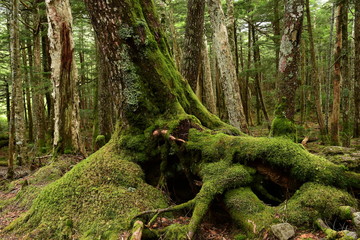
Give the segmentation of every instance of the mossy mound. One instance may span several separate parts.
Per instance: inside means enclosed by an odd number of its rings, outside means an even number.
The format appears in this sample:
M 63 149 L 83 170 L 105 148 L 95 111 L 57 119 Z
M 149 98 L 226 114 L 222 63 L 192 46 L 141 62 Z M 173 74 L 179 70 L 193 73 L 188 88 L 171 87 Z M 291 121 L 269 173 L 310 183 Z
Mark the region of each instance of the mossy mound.
M 121 159 L 118 154 L 113 153 L 113 144 L 109 144 L 77 165 L 60 179 L 47 186 L 35 200 L 30 210 L 23 216 L 9 226 L 6 230 L 12 230 L 30 239 L 118 239 L 120 233 L 130 228 L 132 218 L 140 212 L 150 208 L 162 208 L 167 206 L 166 201 L 160 191 L 145 183 L 143 173 L 140 167 L 134 163 Z
M 288 221 L 298 226 L 311 226 L 315 221 L 318 218 L 330 221 L 332 218 L 337 217 L 340 213 L 339 206 L 349 206 L 357 208 L 357 200 L 353 198 L 350 194 L 342 190 L 333 187 L 309 182 L 304 184 L 294 195 L 290 200 L 279 206 L 279 213 Z

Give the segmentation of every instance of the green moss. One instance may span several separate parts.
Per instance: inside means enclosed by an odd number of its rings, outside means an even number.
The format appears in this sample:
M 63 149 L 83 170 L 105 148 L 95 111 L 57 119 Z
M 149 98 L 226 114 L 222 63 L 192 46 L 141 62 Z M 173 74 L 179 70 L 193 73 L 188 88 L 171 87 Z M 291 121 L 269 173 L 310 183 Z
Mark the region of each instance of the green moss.
M 103 135 L 97 135 L 96 140 L 95 138 L 95 143 L 98 149 L 99 148 L 100 148 L 106 144 L 106 137 Z
M 175 239 L 180 240 L 184 240 L 188 239 L 187 234 L 188 228 L 186 225 L 176 224 L 172 224 L 166 228 L 165 234 L 163 235 L 163 239 L 169 240 L 173 240 Z
M 270 134 L 271 137 L 285 137 L 290 139 L 295 142 L 297 142 L 297 128 L 295 124 L 291 121 L 285 117 L 281 116 L 282 117 L 275 117 L 272 123 Z
M 31 209 L 19 220 L 11 225 L 8 229 L 12 229 L 22 233 L 31 232 L 31 235 L 39 239 L 62 239 L 64 234 L 68 237 L 74 235 L 75 233 L 85 239 L 103 238 L 108 239 L 108 236 L 115 234 L 130 227 L 131 219 L 141 211 L 152 208 L 166 207 L 166 203 L 161 193 L 154 188 L 144 183 L 143 178 L 143 173 L 139 166 L 131 162 L 123 160 L 115 153 L 110 150 L 113 148 L 108 145 L 78 164 L 62 178 L 46 187 L 34 202 Z
M 354 186 L 353 180 L 358 178 L 346 177 L 346 168 L 332 163 L 324 158 L 311 154 L 303 148 L 300 144 L 296 144 L 287 139 L 279 138 L 257 138 L 245 136 L 241 137 L 237 136 L 231 136 L 220 133 L 215 134 L 209 131 L 204 131 L 200 132 L 191 128 L 187 145 L 187 149 L 195 154 L 200 154 L 203 162 L 214 162 L 220 159 L 224 159 L 230 162 L 239 163 L 252 166 L 260 163 L 277 168 L 281 168 L 286 173 L 301 182 L 312 181 L 324 184 L 339 186 L 339 187 Z
M 273 223 L 280 220 L 275 219 L 275 209 L 271 207 L 266 205 L 253 193 L 251 189 L 246 187 L 247 188 L 240 188 L 229 191 L 225 194 L 225 197 L 224 201 L 232 219 L 239 225 L 241 229 L 245 231 L 249 236 L 253 236 L 259 233 L 263 229 L 270 226 Z
M 317 218 L 320 218 L 326 220 L 330 220 L 334 217 L 340 214 L 339 207 L 345 205 L 353 207 L 357 206 L 356 199 L 346 192 L 330 186 L 326 186 L 315 183 L 305 183 L 295 194 L 290 200 L 279 206 L 279 214 L 282 214 L 289 222 L 299 226 L 308 225 L 312 225 Z

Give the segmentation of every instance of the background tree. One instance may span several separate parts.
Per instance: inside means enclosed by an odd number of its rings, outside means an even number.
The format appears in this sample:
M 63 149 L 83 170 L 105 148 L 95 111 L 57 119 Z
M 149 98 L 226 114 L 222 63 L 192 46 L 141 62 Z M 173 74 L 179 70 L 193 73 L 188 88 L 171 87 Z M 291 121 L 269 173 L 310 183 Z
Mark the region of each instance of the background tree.
M 336 41 L 334 51 L 334 56 L 333 89 L 333 103 L 331 116 L 330 123 L 330 132 L 331 144 L 336 145 L 340 145 L 339 134 L 339 128 L 340 106 L 340 100 L 342 76 L 341 66 L 342 40 L 342 24 L 343 26 L 342 19 L 343 21 L 342 15 L 344 10 L 343 5 L 343 0 L 338 0 L 336 3 L 335 17 L 336 35 Z
M 282 80 L 281 81 L 280 88 L 281 96 L 285 98 L 285 117 L 293 122 L 296 110 L 295 109 L 295 99 L 296 91 L 299 85 L 298 72 L 299 61 L 300 53 L 300 41 L 302 30 L 303 15 L 304 9 L 304 4 L 302 0 L 296 0 L 294 1 L 286 1 L 285 8 L 284 26 L 284 30 L 281 41 L 280 52 L 279 71 L 281 75 Z
M 188 10 L 186 22 L 184 44 L 184 48 L 182 62 L 181 72 L 183 76 L 189 83 L 195 93 L 199 76 L 200 69 L 202 68 L 202 51 L 204 32 L 204 22 L 205 4 L 205 0 L 188 0 Z
M 80 136 L 79 101 L 78 88 L 77 90 L 78 74 L 74 57 L 74 46 L 72 34 L 72 16 L 68 0 L 47 0 L 46 2 L 49 27 L 50 50 L 52 62 L 52 70 L 53 94 L 55 99 L 54 108 L 55 115 L 54 140 L 54 150 L 61 153 L 68 151 L 80 152 L 85 154 L 84 146 L 82 144 Z
M 360 1 L 356 0 L 355 3 L 355 25 L 354 23 L 355 30 L 354 28 L 355 34 L 355 53 L 354 58 L 355 56 L 354 65 L 354 93 L 355 91 L 354 98 L 354 103 L 355 107 L 354 114 L 354 137 L 360 137 L 360 94 L 355 94 L 360 92 L 360 73 L 358 70 L 358 66 L 360 66 Z

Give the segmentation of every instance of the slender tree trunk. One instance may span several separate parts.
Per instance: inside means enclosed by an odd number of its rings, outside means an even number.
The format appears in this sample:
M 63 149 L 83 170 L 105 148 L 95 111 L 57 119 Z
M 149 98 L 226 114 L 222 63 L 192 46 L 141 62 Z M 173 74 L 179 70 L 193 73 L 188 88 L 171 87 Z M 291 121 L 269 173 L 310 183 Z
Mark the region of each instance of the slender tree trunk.
M 53 94 L 55 98 L 54 113 L 55 111 L 54 140 L 54 150 L 58 152 L 63 153 L 68 150 L 80 153 L 85 154 L 85 150 L 81 140 L 80 133 L 79 98 L 77 85 L 78 79 L 78 74 L 75 62 L 74 53 L 74 44 L 72 34 L 72 17 L 69 2 L 68 0 L 46 0 L 49 27 L 50 51 L 52 61 L 51 66 L 52 70 Z
M 273 11 L 273 22 L 272 22 L 274 34 L 275 54 L 276 71 L 275 72 L 275 90 L 279 84 L 279 73 L 278 68 L 279 70 L 280 51 L 280 46 L 281 42 L 280 40 L 281 36 L 280 27 L 280 23 L 279 4 L 279 0 L 274 0 Z
M 306 7 L 307 21 L 309 37 L 310 51 L 310 56 L 312 73 L 311 75 L 313 79 L 314 92 L 315 102 L 318 124 L 319 124 L 321 137 L 323 138 L 327 136 L 327 129 L 325 124 L 325 120 L 322 109 L 321 85 L 321 79 L 318 73 L 318 69 L 316 59 L 315 49 L 314 42 L 312 27 L 311 19 L 310 10 L 309 0 L 306 0 Z
M 185 32 L 184 45 L 183 57 L 182 62 L 181 72 L 183 76 L 189 83 L 194 92 L 196 92 L 197 81 L 202 61 L 202 56 L 201 54 L 203 42 L 204 28 L 205 0 L 188 0 L 188 8 L 186 24 Z
M 33 87 L 33 104 L 34 116 L 35 134 L 36 146 L 38 150 L 45 146 L 45 133 L 46 129 L 45 112 L 44 95 L 45 91 L 41 65 L 41 22 L 39 10 L 39 3 L 36 3 L 33 12 L 34 19 L 33 28 L 33 66 L 34 72 L 32 81 Z
M 348 0 L 343 0 L 343 5 L 344 3 L 342 14 L 341 13 L 342 19 L 342 49 L 341 69 L 342 81 L 341 86 L 342 103 L 341 107 L 342 113 L 342 120 L 343 124 L 342 129 L 342 145 L 346 147 L 350 147 L 350 143 L 352 135 L 350 120 L 350 100 L 351 84 L 349 62 L 349 57 L 350 51 L 348 37 Z
M 281 96 L 285 98 L 285 117 L 292 121 L 294 120 L 295 110 L 295 99 L 296 91 L 299 85 L 298 72 L 298 68 L 300 53 L 299 51 L 300 47 L 300 40 L 302 31 L 303 13 L 304 8 L 303 0 L 295 0 L 293 1 L 286 1 L 285 11 L 284 28 L 284 32 L 281 40 L 280 53 L 279 67 L 279 71 L 281 75 L 281 83 L 280 88 Z
M 13 172 L 14 160 L 15 156 L 18 159 L 19 165 L 26 161 L 26 153 L 25 130 L 23 96 L 23 85 L 21 72 L 20 65 L 20 51 L 18 14 L 19 8 L 19 0 L 11 0 L 12 5 L 10 27 L 10 47 L 11 63 L 12 85 L 11 112 L 10 122 L 9 141 L 9 149 L 8 172 L 8 177 L 11 178 L 13 177 Z M 13 145 L 15 141 L 16 145 Z
M 336 145 L 340 145 L 339 136 L 339 128 L 340 106 L 340 96 L 341 92 L 342 74 L 341 68 L 342 38 L 342 22 L 343 4 L 343 0 L 338 0 L 336 8 L 335 18 L 336 22 L 336 40 L 334 52 L 334 66 L 333 89 L 333 103 L 332 112 L 330 120 L 330 136 L 331 144 Z
M 269 117 L 266 108 L 263 98 L 263 95 L 261 85 L 261 73 L 260 71 L 261 67 L 260 50 L 257 37 L 255 28 L 252 28 L 253 49 L 254 55 L 254 61 L 255 67 L 257 70 L 255 76 L 255 88 L 256 90 L 259 107 L 262 111 L 266 120 L 268 129 L 270 129 L 271 125 Z
M 354 70 L 354 109 L 354 137 L 360 137 L 360 83 L 360 73 L 359 69 L 360 63 L 360 0 L 355 0 L 355 22 L 354 26 L 355 38 L 354 44 L 355 42 L 355 49 Z
M 240 96 L 240 90 L 237 81 L 236 73 L 228 38 L 227 30 L 225 24 L 225 17 L 222 9 L 220 0 L 209 0 L 209 12 L 211 20 L 212 27 L 214 30 L 214 48 L 218 63 L 220 71 L 221 77 L 221 84 L 224 91 L 224 95 L 226 106 L 228 111 L 229 121 L 232 125 L 244 131 L 244 132 L 248 132 L 248 129 Z
M 203 103 L 207 108 L 209 111 L 215 114 L 217 113 L 216 106 L 216 102 L 214 96 L 214 92 L 211 73 L 211 69 L 209 57 L 208 45 L 207 40 L 205 35 L 202 50 L 202 56 L 203 64 L 202 62 L 203 70 L 203 99 Z
M 110 72 L 109 71 L 110 68 L 106 60 L 102 54 L 101 48 L 97 39 L 96 40 L 97 50 L 98 52 L 100 65 L 99 66 L 99 79 L 98 88 L 99 104 L 98 108 L 99 120 L 99 135 L 105 136 L 106 143 L 111 137 L 114 128 L 113 117 L 115 114 L 113 103 L 114 101 L 115 95 L 110 92 L 111 84 L 109 81 Z
M 327 58 L 327 62 L 328 62 L 327 66 L 326 91 L 326 95 L 325 114 L 325 122 L 328 133 L 330 129 L 329 123 L 330 107 L 331 88 L 332 76 L 332 70 L 331 72 L 332 66 L 332 58 L 333 38 L 333 34 L 335 9 L 335 5 L 333 3 L 332 6 L 332 15 L 330 21 L 331 28 L 330 29 L 330 34 L 328 51 Z
M 25 48 L 25 43 L 22 50 L 23 68 L 24 68 L 25 90 L 25 106 L 24 106 L 27 111 L 25 111 L 25 115 L 27 118 L 28 138 L 28 140 L 31 144 L 34 140 L 33 133 L 34 128 L 33 127 L 33 114 L 31 100 L 31 95 L 30 91 L 31 85 L 31 80 L 33 76 L 33 62 L 31 52 L 31 41 L 29 40 L 27 41 L 27 45 Z M 28 50 L 28 56 L 26 52 L 26 51 L 26 47 Z
M 54 130 L 54 99 L 51 94 L 51 65 L 50 46 L 50 42 L 48 36 L 44 33 L 48 30 L 44 28 L 41 29 L 42 33 L 41 43 L 42 45 L 42 55 L 43 77 L 43 81 L 45 94 L 46 106 L 46 128 L 49 135 L 53 138 Z

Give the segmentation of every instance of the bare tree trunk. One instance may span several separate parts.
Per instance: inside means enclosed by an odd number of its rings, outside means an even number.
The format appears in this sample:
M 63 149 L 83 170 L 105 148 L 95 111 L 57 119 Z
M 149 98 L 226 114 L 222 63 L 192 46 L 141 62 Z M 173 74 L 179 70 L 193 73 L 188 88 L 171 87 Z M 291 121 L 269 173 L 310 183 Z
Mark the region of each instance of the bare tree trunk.
M 331 144 L 336 145 L 340 145 L 339 138 L 339 128 L 340 106 L 340 96 L 341 92 L 342 74 L 341 68 L 342 38 L 342 22 L 343 4 L 342 0 L 338 0 L 336 8 L 335 18 L 336 22 L 336 40 L 334 52 L 334 62 L 335 60 L 334 66 L 333 89 L 333 103 L 332 112 L 330 120 L 330 136 Z
M 52 95 L 51 94 L 51 65 L 50 46 L 50 42 L 48 36 L 44 33 L 48 30 L 44 28 L 41 29 L 42 33 L 41 43 L 42 45 L 42 59 L 44 86 L 45 95 L 46 103 L 46 119 L 45 117 L 46 127 L 47 132 L 53 139 L 54 129 L 54 99 Z
M 185 32 L 184 45 L 184 49 L 182 63 L 181 72 L 183 76 L 189 83 L 194 92 L 196 92 L 197 81 L 202 61 L 202 56 L 201 54 L 203 42 L 204 28 L 205 0 L 188 0 L 188 8 L 186 24 Z
M 231 51 L 230 45 L 228 40 L 228 36 L 226 27 L 224 23 L 225 21 L 225 17 L 222 9 L 220 0 L 209 0 L 209 12 L 212 26 L 214 30 L 214 48 L 220 71 L 221 77 L 221 84 L 224 91 L 225 102 L 228 111 L 229 119 L 230 124 L 244 131 L 244 132 L 248 132 L 248 129 L 240 96 L 240 90 L 237 81 L 236 73 Z
M 30 94 L 31 83 L 30 81 L 33 77 L 33 63 L 31 51 L 31 41 L 27 39 L 27 45 L 25 48 L 25 43 L 22 49 L 22 55 L 24 72 L 25 88 L 25 116 L 28 120 L 26 121 L 28 130 L 28 140 L 31 144 L 34 140 L 33 133 L 33 114 L 31 100 L 31 92 Z M 28 50 L 28 56 L 26 52 L 26 51 L 26 47 Z
M 342 27 L 341 25 L 342 31 L 342 51 L 341 55 L 342 55 L 341 63 L 342 87 L 341 86 L 342 103 L 341 107 L 342 113 L 342 120 L 343 124 L 342 129 L 342 145 L 346 147 L 350 147 L 350 143 L 352 135 L 351 129 L 350 118 L 350 99 L 351 85 L 349 63 L 349 57 L 350 51 L 348 37 L 348 0 L 343 0 L 343 5 L 344 3 L 342 14 Z
M 261 66 L 260 51 L 259 44 L 256 42 L 258 41 L 255 28 L 252 28 L 253 49 L 254 55 L 254 61 L 255 67 L 257 70 L 255 76 L 255 88 L 256 90 L 259 107 L 262 111 L 266 120 L 268 129 L 270 129 L 271 125 L 270 119 L 269 119 L 263 97 L 261 85 L 261 71 L 260 73 Z M 258 121 L 260 120 L 259 118 Z
M 207 40 L 205 35 L 202 50 L 202 55 L 203 65 L 202 63 L 203 69 L 203 78 L 202 76 L 203 82 L 203 103 L 207 108 L 209 111 L 215 114 L 217 113 L 216 106 L 216 102 L 214 96 L 214 92 L 211 74 L 211 69 L 209 57 L 208 45 Z
M 296 91 L 299 85 L 298 72 L 298 68 L 300 53 L 299 51 L 300 47 L 300 41 L 302 29 L 303 15 L 303 0 L 295 0 L 293 1 L 286 1 L 285 12 L 284 28 L 284 32 L 281 41 L 280 51 L 279 70 L 282 76 L 281 84 L 280 86 L 281 96 L 285 98 L 285 117 L 292 121 L 294 120 L 295 110 L 295 97 Z
M 32 81 L 34 89 L 33 90 L 33 104 L 34 116 L 36 148 L 37 147 L 39 151 L 40 149 L 45 146 L 45 125 L 46 127 L 45 117 L 44 91 L 45 91 L 42 73 L 41 62 L 41 22 L 38 3 L 37 3 L 33 11 L 34 20 L 33 31 L 33 56 L 34 76 Z
M 309 37 L 310 46 L 310 50 L 311 66 L 313 79 L 314 93 L 317 118 L 320 129 L 321 138 L 323 138 L 327 136 L 327 129 L 325 124 L 325 120 L 322 109 L 321 85 L 321 81 L 320 77 L 318 73 L 318 69 L 316 59 L 315 49 L 314 42 L 312 27 L 311 19 L 310 10 L 309 0 L 306 0 L 306 7 L 307 21 Z
M 23 85 L 21 72 L 20 65 L 20 54 L 19 31 L 18 16 L 19 4 L 18 0 L 12 0 L 12 5 L 10 27 L 10 49 L 11 59 L 12 87 L 11 110 L 9 138 L 9 150 L 8 173 L 9 178 L 13 177 L 13 173 L 14 159 L 16 155 L 20 166 L 26 160 L 26 153 L 25 130 L 24 114 L 23 95 Z M 14 139 L 16 144 L 14 147 Z
M 231 51 L 233 55 L 234 65 L 236 61 L 235 60 L 235 27 L 234 8 L 234 0 L 226 0 L 226 5 L 227 9 L 226 16 L 226 24 L 228 35 L 228 40 L 230 45 Z
M 333 38 L 334 19 L 335 11 L 335 7 L 333 3 L 332 6 L 332 15 L 330 21 L 331 26 L 330 31 L 329 46 L 327 56 L 327 63 L 328 61 L 327 67 L 326 90 L 326 94 L 325 113 L 325 122 L 328 133 L 330 129 L 329 123 L 330 107 L 331 88 L 332 74 L 331 68 L 332 70 L 332 58 Z
M 274 34 L 275 54 L 276 69 L 275 74 L 275 87 L 276 89 L 279 84 L 279 70 L 278 72 L 279 67 L 280 53 L 280 45 L 281 41 L 280 40 L 281 36 L 280 27 L 280 23 L 279 4 L 279 0 L 274 0 L 273 8 L 273 22 L 272 22 Z
M 79 98 L 77 85 L 78 79 L 78 73 L 75 62 L 74 53 L 74 44 L 72 34 L 72 17 L 69 2 L 68 0 L 46 0 L 49 27 L 50 51 L 52 61 L 51 66 L 52 70 L 53 94 L 55 98 L 54 113 L 55 111 L 54 140 L 54 150 L 63 153 L 68 150 L 80 153 L 85 154 L 85 150 L 81 140 L 80 133 Z
M 354 44 L 355 42 L 355 50 L 354 71 L 354 109 L 354 137 L 360 137 L 360 83 L 360 73 L 359 69 L 360 63 L 360 0 L 355 0 L 355 22 L 354 26 L 355 38 Z

